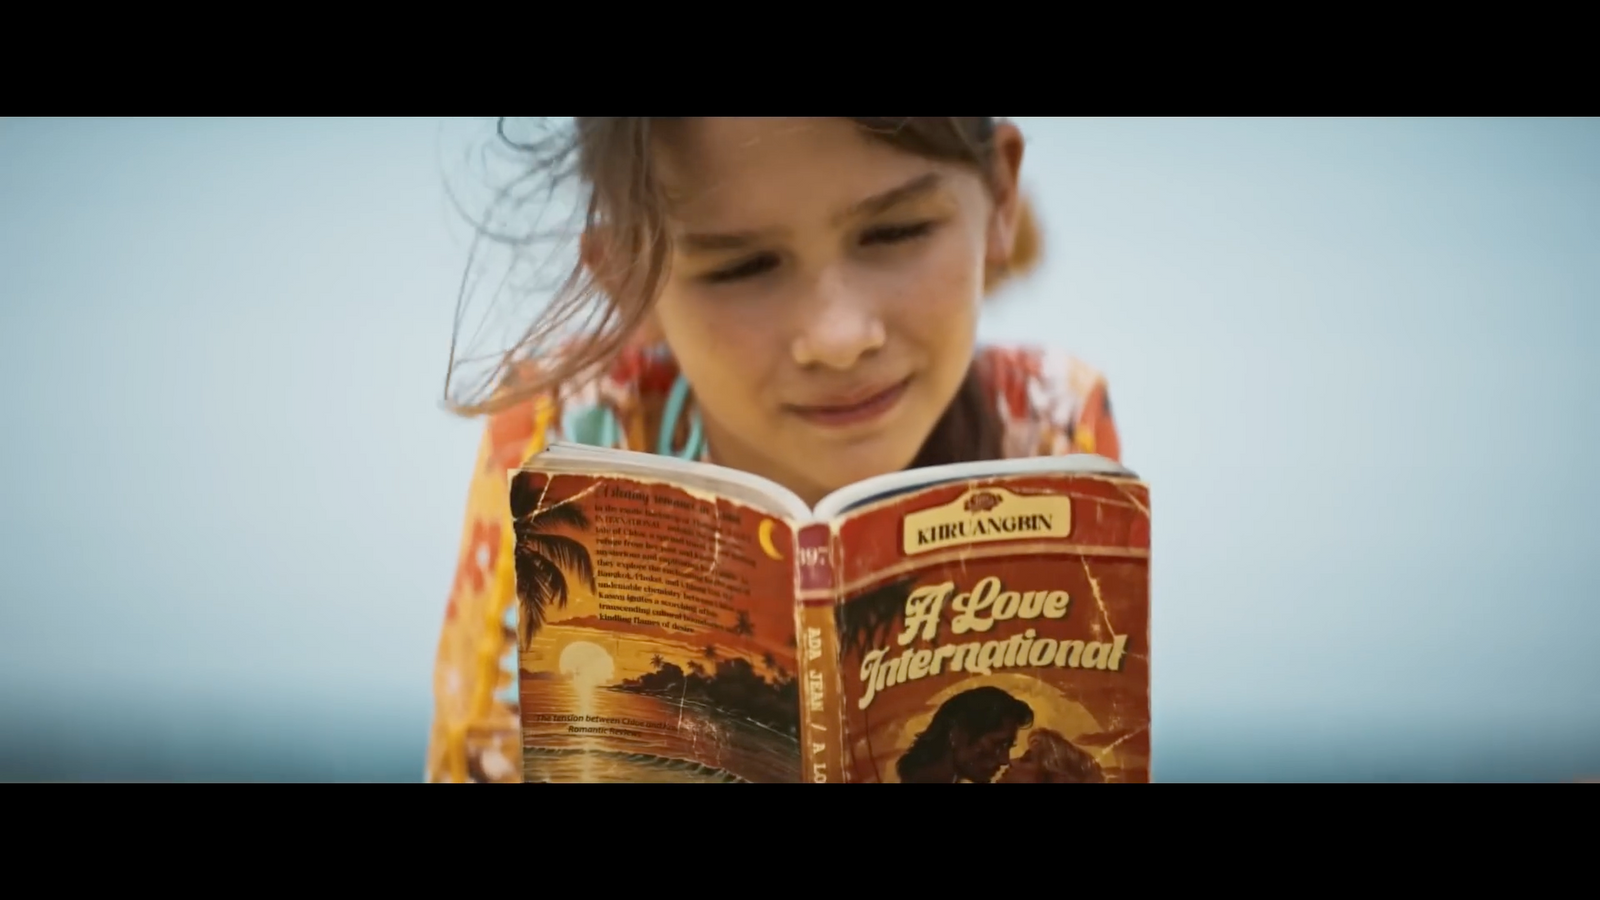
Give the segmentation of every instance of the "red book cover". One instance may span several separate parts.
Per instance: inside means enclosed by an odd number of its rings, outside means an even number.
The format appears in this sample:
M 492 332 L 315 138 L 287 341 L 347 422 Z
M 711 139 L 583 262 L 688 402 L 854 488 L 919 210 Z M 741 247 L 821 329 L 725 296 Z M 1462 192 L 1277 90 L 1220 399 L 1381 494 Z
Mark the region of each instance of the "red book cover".
M 667 463 L 639 454 L 555 445 L 511 477 L 525 782 L 931 782 L 1068 783 L 1149 781 L 1149 494 L 1138 478 L 1103 460 L 1099 470 L 1081 460 L 989 464 L 906 473 L 853 486 L 810 509 L 776 485 L 704 464 Z
M 851 513 L 836 529 L 841 602 L 835 606 L 839 667 L 839 712 L 848 741 L 842 754 L 850 782 L 1149 782 L 1150 697 L 1148 573 L 1150 530 L 1148 491 L 1132 479 L 1076 476 L 1029 476 L 957 483 L 906 494 Z

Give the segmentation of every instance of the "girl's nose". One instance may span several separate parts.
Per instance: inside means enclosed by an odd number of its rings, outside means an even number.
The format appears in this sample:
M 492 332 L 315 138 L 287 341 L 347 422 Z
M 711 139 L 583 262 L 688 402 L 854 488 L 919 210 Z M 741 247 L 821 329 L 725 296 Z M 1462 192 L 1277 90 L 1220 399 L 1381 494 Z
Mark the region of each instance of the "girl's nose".
M 819 278 L 815 296 L 803 306 L 805 313 L 791 350 L 795 362 L 803 367 L 820 366 L 841 370 L 849 370 L 864 357 L 882 348 L 886 341 L 886 325 L 866 292 L 852 289 L 839 274 L 830 274 Z

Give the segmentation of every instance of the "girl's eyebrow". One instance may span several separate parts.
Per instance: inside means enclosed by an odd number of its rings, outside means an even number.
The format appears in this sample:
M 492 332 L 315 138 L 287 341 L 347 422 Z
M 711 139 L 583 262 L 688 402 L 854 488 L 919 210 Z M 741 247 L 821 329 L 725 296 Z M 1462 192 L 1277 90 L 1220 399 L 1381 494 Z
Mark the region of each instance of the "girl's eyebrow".
M 930 172 L 912 179 L 896 187 L 856 202 L 834 219 L 839 222 L 852 218 L 882 213 L 900 204 L 933 192 L 943 182 L 938 172 Z M 685 233 L 677 239 L 686 252 L 724 252 L 742 249 L 758 242 L 771 232 L 755 231 L 742 231 L 723 233 Z
M 881 213 L 899 204 L 932 192 L 940 186 L 942 178 L 938 172 L 929 172 L 892 189 L 867 198 L 854 204 L 846 211 L 837 217 L 837 221 L 867 215 Z

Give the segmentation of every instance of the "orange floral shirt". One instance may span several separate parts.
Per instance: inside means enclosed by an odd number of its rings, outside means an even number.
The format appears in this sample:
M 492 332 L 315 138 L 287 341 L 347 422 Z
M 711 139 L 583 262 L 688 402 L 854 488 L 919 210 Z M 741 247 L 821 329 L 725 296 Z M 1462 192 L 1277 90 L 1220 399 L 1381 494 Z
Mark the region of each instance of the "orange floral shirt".
M 517 703 L 514 582 L 507 474 L 553 440 L 581 440 L 598 412 L 609 410 L 618 426 L 617 442 L 631 450 L 655 449 L 668 395 L 679 374 L 676 364 L 663 348 L 627 352 L 602 376 L 562 403 L 541 396 L 488 418 L 468 492 L 466 519 L 437 654 L 434 680 L 435 710 L 424 775 L 429 782 L 513 783 L 522 781 L 521 731 Z M 1121 448 L 1102 374 L 1071 355 L 1033 348 L 984 347 L 979 352 L 989 391 L 1004 427 L 1004 456 L 1019 457 L 1088 452 L 1120 460 Z M 684 434 L 678 433 L 673 446 L 682 446 Z M 674 430 L 686 431 L 684 415 Z

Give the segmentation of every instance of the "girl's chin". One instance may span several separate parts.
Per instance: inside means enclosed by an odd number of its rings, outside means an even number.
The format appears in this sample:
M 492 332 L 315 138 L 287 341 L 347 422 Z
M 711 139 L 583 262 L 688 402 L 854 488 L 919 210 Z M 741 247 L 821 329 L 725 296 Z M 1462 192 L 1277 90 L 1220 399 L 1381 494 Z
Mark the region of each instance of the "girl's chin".
M 838 458 L 832 459 L 823 467 L 812 467 L 825 469 L 828 476 L 825 481 L 832 486 L 828 490 L 837 490 L 871 478 L 903 471 L 910 467 L 916 456 L 916 448 L 908 452 L 865 452 L 843 451 Z

